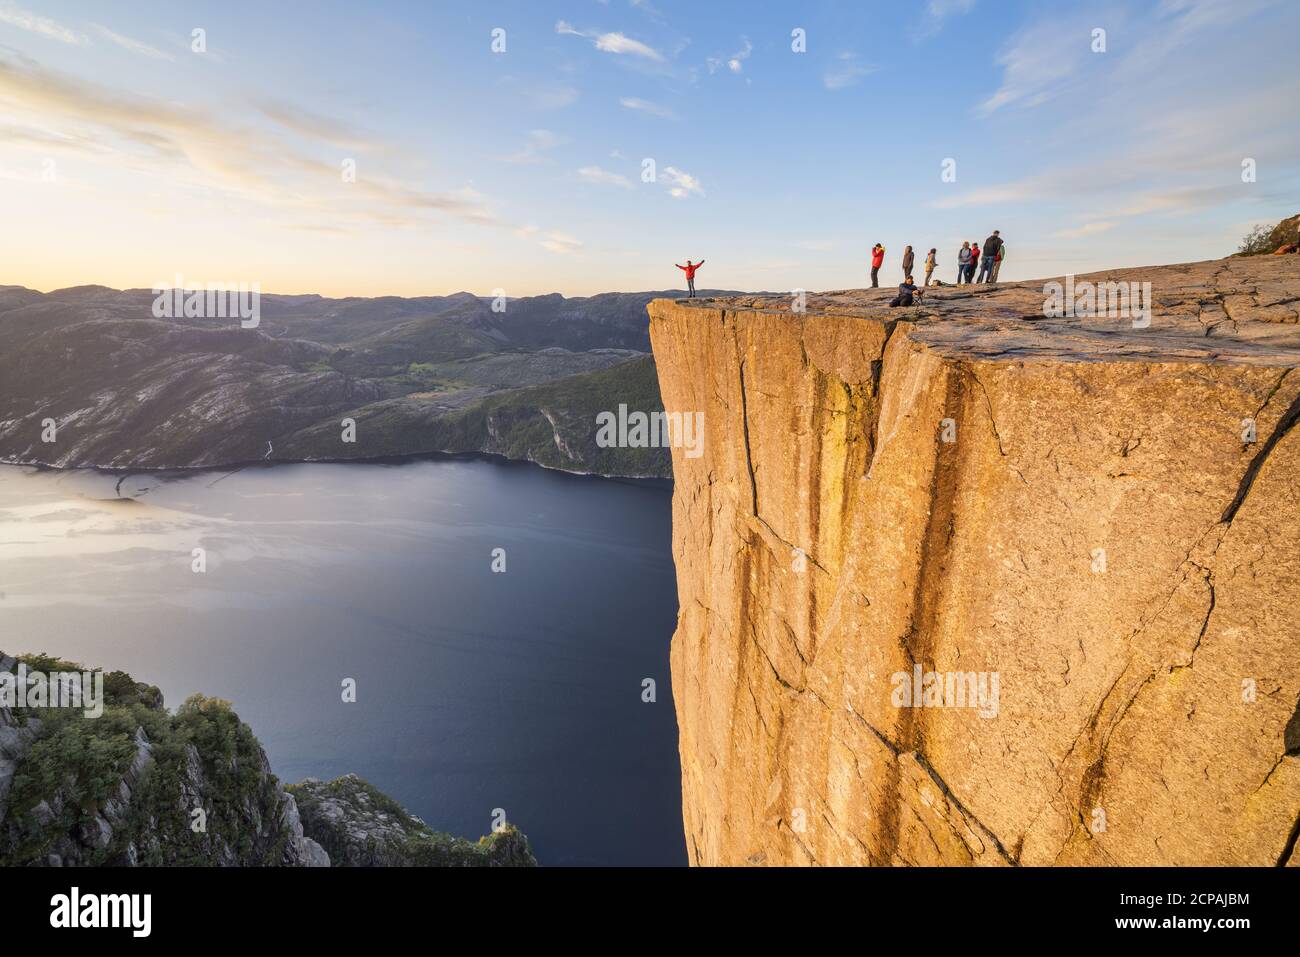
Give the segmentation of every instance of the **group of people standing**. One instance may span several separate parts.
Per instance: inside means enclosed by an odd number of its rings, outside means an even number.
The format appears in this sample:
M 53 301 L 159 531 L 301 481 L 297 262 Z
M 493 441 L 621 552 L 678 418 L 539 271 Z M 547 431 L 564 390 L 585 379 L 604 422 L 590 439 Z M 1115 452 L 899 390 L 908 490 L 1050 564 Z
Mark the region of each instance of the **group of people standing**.
M 977 281 L 983 283 L 997 283 L 1000 266 L 1005 256 L 1005 243 L 1000 237 L 999 230 L 994 230 L 981 246 L 978 241 L 972 242 L 964 242 L 958 253 L 958 285 L 964 281 L 969 284 Z M 978 279 L 975 278 L 978 268 Z
M 997 283 L 1000 266 L 1005 256 L 1005 244 L 997 229 L 982 244 L 977 241 L 963 243 L 957 255 L 958 264 L 957 283 Z M 884 265 L 885 247 L 878 243 L 871 248 L 871 288 L 878 288 L 879 269 Z M 905 280 L 900 289 L 900 296 L 903 292 L 903 286 L 914 285 L 913 272 L 915 258 L 912 245 L 904 248 L 902 259 L 902 268 Z M 924 286 L 930 286 L 933 271 L 937 266 L 937 249 L 931 248 L 924 261 Z

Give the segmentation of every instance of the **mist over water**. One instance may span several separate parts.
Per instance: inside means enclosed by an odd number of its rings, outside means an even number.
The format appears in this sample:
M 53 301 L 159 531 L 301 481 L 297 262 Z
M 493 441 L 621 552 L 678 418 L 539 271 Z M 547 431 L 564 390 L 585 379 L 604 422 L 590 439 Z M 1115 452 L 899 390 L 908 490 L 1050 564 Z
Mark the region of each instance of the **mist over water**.
M 670 543 L 670 493 L 665 488 L 562 475 L 527 466 L 458 460 L 421 460 L 401 464 L 281 465 L 225 471 L 116 475 L 0 466 L 0 650 L 10 653 L 44 651 L 159 685 L 173 708 L 195 691 L 229 699 L 258 736 L 283 782 L 357 772 L 439 830 L 471 838 L 489 832 L 496 807 L 528 835 L 541 864 L 685 864 L 676 733 L 667 652 L 678 609 Z M 506 573 L 491 573 L 492 549 L 506 549 Z M 357 703 L 342 703 L 341 681 L 357 681 Z M 190 570 L 195 547 L 206 549 L 207 573 Z M 657 682 L 657 703 L 641 702 L 644 678 Z

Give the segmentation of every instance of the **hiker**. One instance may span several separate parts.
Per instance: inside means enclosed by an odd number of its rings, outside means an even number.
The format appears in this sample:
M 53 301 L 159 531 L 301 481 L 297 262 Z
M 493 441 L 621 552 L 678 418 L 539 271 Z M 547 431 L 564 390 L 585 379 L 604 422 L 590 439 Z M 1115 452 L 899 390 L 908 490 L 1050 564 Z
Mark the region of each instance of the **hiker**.
M 872 249 L 871 267 L 871 284 L 872 288 L 878 288 L 878 272 L 882 265 L 885 253 L 885 249 L 882 244 L 877 243 Z
M 687 264 L 683 266 L 679 264 L 674 264 L 680 269 L 685 271 L 689 291 L 688 298 L 695 298 L 696 296 L 694 281 L 695 272 L 704 264 L 704 260 L 693 264 L 689 258 Z
M 990 236 L 983 243 L 983 265 L 979 274 L 979 281 L 986 283 L 991 281 L 994 265 L 998 251 L 1002 243 L 998 230 L 994 230 Z
M 931 280 L 931 275 L 937 265 L 937 261 L 936 256 L 937 250 L 933 247 L 927 255 L 925 262 L 925 275 L 924 286 L 929 287 Z
M 924 294 L 915 286 L 913 277 L 909 274 L 898 288 L 898 295 L 888 303 L 890 307 L 919 305 Z
M 972 241 L 970 244 L 971 257 L 967 269 L 967 283 L 970 284 L 974 282 L 976 273 L 979 263 L 981 252 L 981 247 L 979 241 Z
M 1005 243 L 1001 243 L 998 248 L 991 275 L 991 281 L 995 284 L 998 280 L 998 276 L 1001 264 L 1005 256 Z
M 906 245 L 904 251 L 902 258 L 902 270 L 906 278 L 911 275 L 914 262 L 914 254 L 911 245 Z
M 971 259 L 971 252 L 969 242 L 963 242 L 962 247 L 958 255 L 958 269 L 957 284 L 961 284 L 967 277 Z

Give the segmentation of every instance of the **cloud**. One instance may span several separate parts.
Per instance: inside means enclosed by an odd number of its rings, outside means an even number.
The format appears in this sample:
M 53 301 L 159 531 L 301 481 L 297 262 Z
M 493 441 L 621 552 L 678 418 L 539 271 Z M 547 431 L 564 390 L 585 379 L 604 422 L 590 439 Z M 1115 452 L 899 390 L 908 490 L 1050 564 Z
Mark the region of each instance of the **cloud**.
M 583 243 L 573 236 L 559 232 L 549 232 L 539 244 L 549 251 L 561 254 L 568 254 L 574 252 L 583 247 Z
M 579 92 L 576 88 L 569 86 L 541 88 L 530 89 L 526 94 L 529 100 L 535 108 L 544 110 L 559 109 L 572 104 L 579 98 Z
M 643 99 L 631 97 L 620 98 L 620 103 L 624 108 L 648 113 L 655 116 L 671 119 L 677 119 L 676 115 L 670 108 L 653 103 Z
M 55 20 L 33 13 L 5 0 L 0 0 L 0 21 L 61 42 L 73 45 L 87 45 L 90 41 L 85 35 L 64 26 Z
M 823 73 L 823 84 L 827 90 L 836 91 L 852 86 L 864 77 L 878 71 L 879 67 L 861 62 L 857 59 L 856 54 L 846 52 L 838 55 L 835 63 Z
M 329 143 L 348 149 L 367 150 L 375 148 L 374 142 L 368 137 L 350 127 L 331 118 L 313 113 L 297 105 L 270 98 L 259 98 L 254 101 L 255 107 L 264 115 L 282 127 L 299 135 Z
M 13 58 L 0 51 L 0 95 L 11 112 L 69 139 L 93 134 L 108 160 L 143 168 L 160 177 L 170 175 L 184 185 L 223 191 L 272 208 L 392 226 L 428 224 L 427 214 L 436 213 L 479 225 L 501 225 L 479 195 L 470 190 L 430 191 L 361 169 L 355 182 L 343 183 L 338 164 L 301 151 L 271 131 L 244 126 L 205 112 L 113 89 L 100 82 L 90 83 L 47 68 L 26 57 Z
M 102 25 L 96 24 L 96 28 L 101 35 L 112 42 L 133 53 L 151 58 L 171 61 L 175 59 L 173 55 L 158 49 L 148 44 L 120 34 Z
M 706 58 L 706 65 L 709 73 L 713 74 L 725 64 L 730 71 L 738 74 L 743 72 L 743 62 L 749 58 L 753 50 L 753 45 L 747 36 L 741 36 L 743 48 L 727 57 L 712 57 Z
M 662 176 L 669 185 L 669 194 L 675 198 L 683 199 L 692 194 L 703 196 L 704 191 L 698 179 L 687 173 L 668 165 L 662 171 Z
M 1095 55 L 1090 52 L 1090 29 L 1082 19 L 1069 22 L 1043 21 L 1018 32 L 996 58 L 1003 71 L 1000 87 L 976 107 L 976 114 L 985 115 L 1014 104 L 1026 107 L 1039 105 L 1058 94 L 1063 85 L 1081 68 L 1085 57 Z
M 562 35 L 572 35 L 592 40 L 596 49 L 613 54 L 627 54 L 662 63 L 665 59 L 660 52 L 645 44 L 618 32 L 579 31 L 563 20 L 556 22 L 555 32 Z
M 634 183 L 625 176 L 604 169 L 598 166 L 588 166 L 578 169 L 578 175 L 588 182 L 606 185 L 612 185 L 627 189 L 635 189 Z
M 948 19 L 953 16 L 966 14 L 975 6 L 975 0 L 930 0 L 926 7 L 925 16 L 921 24 L 917 39 L 923 39 L 933 35 L 941 30 Z
M 1117 223 L 1113 221 L 1097 221 L 1084 224 L 1078 227 L 1060 230 L 1053 234 L 1056 238 L 1082 238 L 1107 232 L 1115 227 Z
M 536 129 L 529 132 L 528 139 L 522 148 L 513 154 L 496 158 L 503 162 L 527 165 L 542 163 L 546 160 L 543 153 L 567 142 L 565 138 L 545 129 Z

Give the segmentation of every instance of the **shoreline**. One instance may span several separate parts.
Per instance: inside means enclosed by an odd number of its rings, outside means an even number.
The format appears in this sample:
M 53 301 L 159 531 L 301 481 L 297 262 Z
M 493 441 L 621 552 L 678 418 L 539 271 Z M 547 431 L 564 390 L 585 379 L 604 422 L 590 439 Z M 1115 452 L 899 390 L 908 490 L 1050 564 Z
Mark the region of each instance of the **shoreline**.
M 515 459 L 489 452 L 463 452 L 423 451 L 391 455 L 345 458 L 271 459 L 201 465 L 155 466 L 57 465 L 45 462 L 0 458 L 0 465 L 56 472 L 93 471 L 108 475 L 223 472 L 230 474 L 248 468 L 258 467 L 320 464 L 325 465 L 401 465 L 422 461 L 481 461 L 499 465 L 537 468 L 546 472 L 578 478 L 602 480 L 669 489 L 673 487 L 673 479 L 655 475 L 615 475 L 566 469 L 547 465 L 528 459 Z

